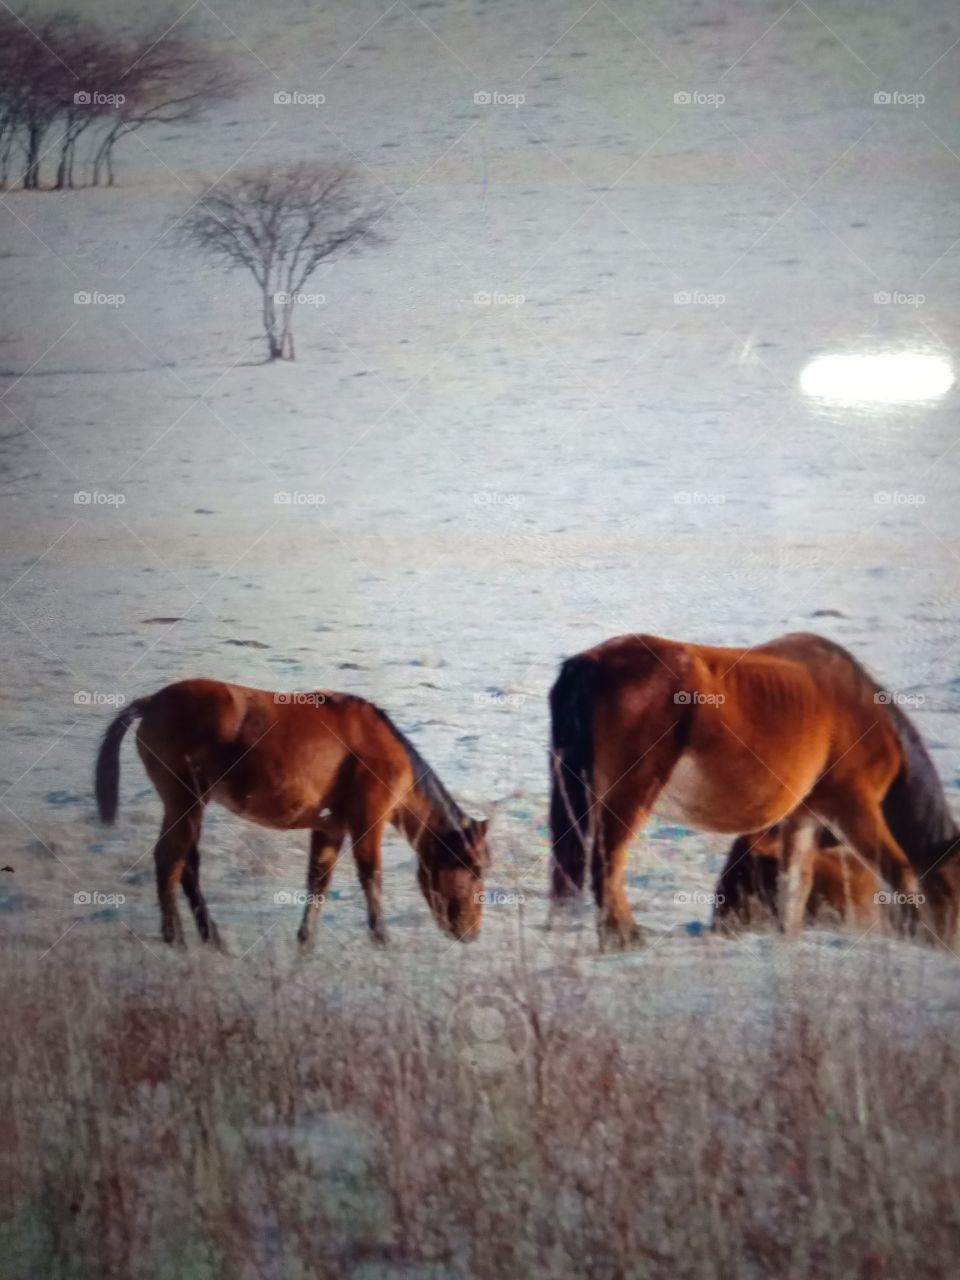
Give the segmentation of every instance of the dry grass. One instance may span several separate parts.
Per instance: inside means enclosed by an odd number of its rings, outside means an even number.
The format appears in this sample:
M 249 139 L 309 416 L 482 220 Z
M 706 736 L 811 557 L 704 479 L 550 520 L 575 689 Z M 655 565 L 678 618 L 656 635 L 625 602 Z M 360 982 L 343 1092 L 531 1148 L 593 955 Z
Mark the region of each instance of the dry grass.
M 349 978 L 325 978 L 322 957 L 302 968 L 199 954 L 153 959 L 134 943 L 120 954 L 78 950 L 69 963 L 6 947 L 0 1077 L 13 1105 L 0 1109 L 0 1174 L 5 1215 L 0 1266 L 4 1276 L 164 1278 L 431 1277 L 509 1278 L 720 1277 L 939 1277 L 956 1275 L 960 1212 L 960 1045 L 936 1017 L 905 1018 L 904 991 L 877 968 L 855 997 L 838 1001 L 848 971 L 812 958 L 760 1009 L 733 980 L 698 1013 L 664 1010 L 665 965 L 654 959 L 631 967 L 622 1005 L 601 998 L 609 968 L 532 973 L 521 958 L 488 977 L 480 963 L 452 998 L 437 986 L 412 1002 L 388 960 L 373 955 Z

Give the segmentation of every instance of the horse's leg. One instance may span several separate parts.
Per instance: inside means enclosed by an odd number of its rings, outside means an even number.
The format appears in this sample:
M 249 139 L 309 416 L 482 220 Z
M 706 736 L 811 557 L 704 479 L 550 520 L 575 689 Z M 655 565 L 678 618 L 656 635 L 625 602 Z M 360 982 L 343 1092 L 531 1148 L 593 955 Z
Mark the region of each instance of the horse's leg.
M 782 930 L 789 938 L 798 935 L 803 925 L 813 880 L 814 867 L 817 849 L 816 836 L 819 824 L 815 815 L 804 807 L 788 815 L 782 822 L 782 841 L 781 864 L 778 886 L 778 913 Z
M 218 950 L 223 948 L 216 924 L 211 917 L 204 897 L 200 889 L 199 866 L 199 849 L 198 844 L 195 840 L 188 852 L 182 874 L 181 883 L 193 914 L 202 941 L 212 943 Z M 199 822 L 197 826 L 199 836 Z
M 754 836 L 742 835 L 736 838 L 729 851 L 727 860 L 715 886 L 713 915 L 711 927 L 714 932 L 721 930 L 732 932 L 737 925 L 744 929 L 750 924 L 756 908 L 763 900 L 760 880 L 761 874 L 757 856 L 753 851 Z
M 188 856 L 197 839 L 199 823 L 194 813 L 195 800 L 189 808 L 166 806 L 161 832 L 154 851 L 158 895 L 161 914 L 162 937 L 165 942 L 183 945 L 184 939 L 176 901 L 176 889 L 183 876 Z
M 311 835 L 307 879 L 307 900 L 302 921 L 297 936 L 301 944 L 308 944 L 313 934 L 317 915 L 326 894 L 343 841 L 344 833 L 337 835 L 325 830 L 312 830 Z
M 914 904 L 902 903 L 901 919 L 906 923 L 908 932 L 914 932 L 917 918 L 916 909 L 920 899 L 920 887 L 917 874 L 906 855 L 887 827 L 878 799 L 868 794 L 850 795 L 836 821 L 840 836 L 853 852 L 876 867 L 880 874 L 896 893 L 914 897 Z
M 630 842 L 644 827 L 654 804 L 681 753 L 672 739 L 662 734 L 661 738 L 646 746 L 638 744 L 636 763 L 625 773 L 621 774 L 611 789 L 600 794 L 594 805 L 591 816 L 594 835 L 591 866 L 592 881 L 599 911 L 600 950 L 608 941 L 621 948 L 643 944 L 643 935 L 631 912 L 624 885 L 627 856 Z
M 642 930 L 635 921 L 627 899 L 624 883 L 627 856 L 630 842 L 646 820 L 649 810 L 631 806 L 626 812 L 608 797 L 598 817 L 596 840 L 593 856 L 592 876 L 595 896 L 599 910 L 598 930 L 601 950 L 606 950 L 608 945 L 622 949 L 643 944 Z
M 366 897 L 368 924 L 374 941 L 383 946 L 387 940 L 382 918 L 381 897 L 381 843 L 386 823 L 386 813 L 368 820 L 369 806 L 363 806 L 364 816 L 359 822 L 355 821 L 351 824 L 351 835 L 353 851 L 360 883 Z

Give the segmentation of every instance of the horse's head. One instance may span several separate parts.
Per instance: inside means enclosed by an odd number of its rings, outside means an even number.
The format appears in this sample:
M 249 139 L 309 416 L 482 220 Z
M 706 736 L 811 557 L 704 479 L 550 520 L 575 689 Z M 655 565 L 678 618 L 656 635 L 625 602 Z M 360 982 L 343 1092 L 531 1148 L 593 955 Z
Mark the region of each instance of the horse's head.
M 466 818 L 460 828 L 438 833 L 429 831 L 419 843 L 418 881 L 425 898 L 440 928 L 463 942 L 474 940 L 479 933 L 483 908 L 483 877 L 490 860 L 486 842 L 488 821 Z

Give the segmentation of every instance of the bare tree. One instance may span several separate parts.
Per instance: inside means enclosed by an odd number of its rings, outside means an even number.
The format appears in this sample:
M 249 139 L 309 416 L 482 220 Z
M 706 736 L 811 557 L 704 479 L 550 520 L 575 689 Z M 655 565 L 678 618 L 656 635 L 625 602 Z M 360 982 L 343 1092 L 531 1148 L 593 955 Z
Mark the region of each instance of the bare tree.
M 70 15 L 29 21 L 7 9 L 0 8 L 0 187 L 7 187 L 18 154 L 23 157 L 22 185 L 29 190 L 41 188 L 41 164 L 46 153 L 58 153 L 55 188 L 73 187 L 78 140 L 96 126 L 97 137 L 91 160 L 91 181 L 114 183 L 114 149 L 121 139 L 147 125 L 196 121 L 207 109 L 233 95 L 243 83 L 228 59 L 181 30 L 152 30 L 126 38 Z
M 51 21 L 27 25 L 13 13 L 5 14 L 0 34 L 0 96 L 3 118 L 3 170 L 6 178 L 9 174 L 14 144 L 18 144 L 24 158 L 22 185 L 29 190 L 39 188 L 43 141 L 74 91 L 76 79 L 58 47 L 63 45 L 65 37 L 73 38 L 80 24 L 63 18 L 62 24 Z
M 0 12 L 0 190 L 8 186 L 15 148 L 19 143 L 27 91 L 26 80 L 19 72 L 26 54 L 26 41 L 31 35 L 21 20 L 14 13 Z
M 233 64 L 222 55 L 198 44 L 188 36 L 179 32 L 155 33 L 147 32 L 122 48 L 123 68 L 115 83 L 122 100 L 102 133 L 94 154 L 91 181 L 96 186 L 106 179 L 107 185 L 114 185 L 114 149 L 122 139 L 149 124 L 193 123 L 213 106 L 234 96 L 243 83 Z
M 95 27 L 77 23 L 61 31 L 60 47 L 56 50 L 69 72 L 69 80 L 60 75 L 62 90 L 58 113 L 59 155 L 54 189 L 72 188 L 75 184 L 75 158 L 78 140 L 92 126 L 117 115 L 124 96 L 122 89 L 116 88 L 122 77 L 124 62 L 122 51 L 112 39 L 104 35 Z
M 251 271 L 260 291 L 264 329 L 270 360 L 295 358 L 292 330 L 293 312 L 297 297 L 320 263 L 349 246 L 371 246 L 384 240 L 377 227 L 384 213 L 368 201 L 352 171 L 347 166 L 301 163 L 287 168 L 250 170 L 212 187 L 182 221 L 182 237 L 212 260 Z

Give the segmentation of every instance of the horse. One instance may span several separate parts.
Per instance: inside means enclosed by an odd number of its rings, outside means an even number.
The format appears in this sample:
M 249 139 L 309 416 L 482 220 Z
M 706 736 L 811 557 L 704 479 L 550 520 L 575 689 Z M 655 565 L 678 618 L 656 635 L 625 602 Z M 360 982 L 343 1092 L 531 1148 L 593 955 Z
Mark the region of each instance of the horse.
M 826 826 L 885 879 L 907 928 L 916 929 L 921 880 L 960 845 L 960 830 L 950 813 L 941 781 L 917 731 L 901 707 L 842 646 L 812 633 L 793 633 L 755 647 L 718 647 L 637 634 L 615 637 L 566 660 L 551 690 L 551 898 L 556 907 L 582 892 L 586 865 L 590 865 L 601 943 L 627 947 L 643 941 L 623 890 L 627 846 L 654 809 L 663 817 L 702 830 L 740 835 L 780 825 L 782 846 L 777 908 L 782 930 L 792 937 L 801 927 L 811 886 L 818 827 Z M 949 907 L 959 888 L 947 877 L 937 887 Z
M 277 830 L 307 829 L 311 832 L 305 909 L 298 933 L 300 944 L 308 944 L 345 837 L 349 834 L 373 941 L 386 943 L 381 903 L 381 841 L 388 822 L 405 836 L 417 855 L 417 882 L 440 929 L 463 942 L 478 936 L 482 915 L 484 869 L 490 864 L 486 842 L 487 820 L 467 817 L 430 767 L 383 710 L 359 696 L 335 692 L 279 693 L 206 679 L 191 679 L 169 685 L 124 707 L 107 728 L 96 761 L 95 790 L 100 819 L 112 825 L 118 809 L 120 745 L 129 726 L 139 719 L 136 744 L 143 765 L 163 804 L 164 814 L 154 854 L 164 942 L 184 941 L 176 903 L 176 886 L 181 883 L 203 942 L 221 943 L 200 888 L 199 842 L 205 806 L 212 801 L 257 824 Z
M 750 835 L 741 835 L 733 842 L 715 888 L 712 931 L 736 932 L 738 928 L 778 920 L 778 894 L 782 841 L 779 828 L 775 827 Z M 884 885 L 874 870 L 841 844 L 827 828 L 821 826 L 817 832 L 810 891 L 805 916 L 807 922 L 831 918 L 849 921 L 862 929 L 870 929 L 882 919 L 881 905 L 885 900 Z
M 776 827 L 750 836 L 740 835 L 732 844 L 715 889 L 712 931 L 735 932 L 738 928 L 779 918 L 778 890 L 782 847 L 781 831 Z M 832 918 L 846 920 L 867 932 L 884 919 L 882 908 L 893 899 L 876 872 L 824 827 L 818 828 L 810 892 L 806 908 L 806 922 Z M 923 915 L 936 938 L 948 944 L 956 939 L 960 922 L 960 849 L 951 851 L 921 878 Z

